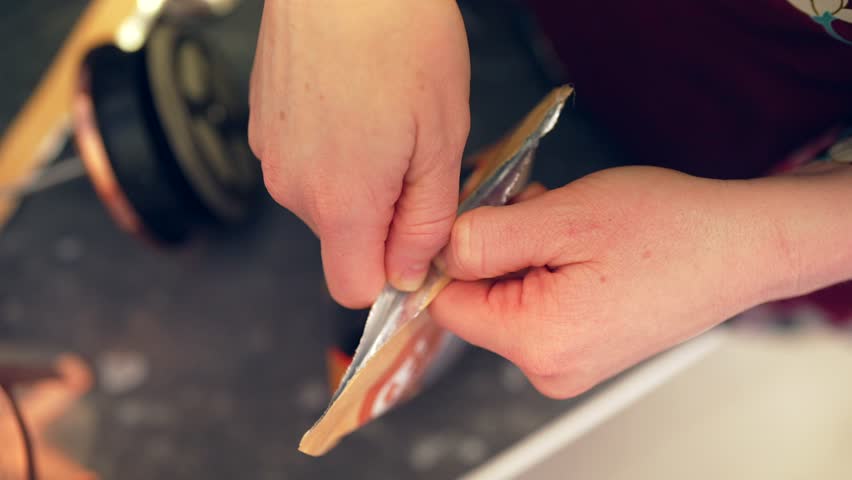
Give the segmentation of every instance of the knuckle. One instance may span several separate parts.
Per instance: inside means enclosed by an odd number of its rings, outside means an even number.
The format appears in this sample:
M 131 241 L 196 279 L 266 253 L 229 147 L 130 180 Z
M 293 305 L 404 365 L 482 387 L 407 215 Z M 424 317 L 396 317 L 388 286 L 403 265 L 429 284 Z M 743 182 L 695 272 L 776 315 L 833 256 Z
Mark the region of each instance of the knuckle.
M 552 399 L 559 400 L 564 400 L 577 397 L 587 392 L 593 388 L 595 383 L 581 377 L 563 377 L 559 378 L 550 378 L 538 379 L 533 382 L 534 387 L 543 395 Z
M 356 198 L 348 190 L 352 187 L 341 181 L 336 181 L 333 175 L 326 175 L 315 168 L 307 174 L 294 172 L 294 178 L 288 179 L 287 184 L 291 186 L 291 191 L 281 193 L 289 201 L 288 208 L 295 210 L 300 217 L 310 221 L 321 238 L 328 234 L 333 234 L 337 236 L 344 235 L 347 231 L 358 232 L 369 226 L 376 213 L 369 205 Z
M 455 165 L 461 163 L 469 132 L 469 120 L 463 120 L 460 126 L 453 125 L 444 130 L 430 131 L 428 135 L 421 135 L 417 137 L 416 156 L 412 171 L 413 177 L 421 179 L 436 176 L 445 177 L 448 172 L 455 171 Z M 457 185 L 452 188 L 457 190 Z
M 427 219 L 423 220 L 403 221 L 396 230 L 396 234 L 408 245 L 418 249 L 437 250 L 447 244 L 451 234 L 451 231 L 455 217 L 454 211 L 449 214 L 431 216 Z
M 464 149 L 469 137 L 471 126 L 471 122 L 469 109 L 465 109 L 463 114 L 459 116 L 454 126 L 452 142 L 453 149 L 458 151 L 459 153 Z
M 564 369 L 564 363 L 559 352 L 553 346 L 552 342 L 546 339 L 530 338 L 534 336 L 527 335 L 527 340 L 523 342 L 514 354 L 516 358 L 510 359 L 515 363 L 525 372 L 529 375 L 536 377 L 553 377 L 561 373 Z
M 249 146 L 254 156 L 262 161 L 266 158 L 266 152 L 265 143 L 263 139 L 263 135 L 258 124 L 258 120 L 254 114 L 249 116 L 248 131 L 248 140 Z
M 288 208 L 292 207 L 293 201 L 292 189 L 287 186 L 286 178 L 282 173 L 277 162 L 269 161 L 262 161 L 263 180 L 266 190 L 275 201 L 281 205 Z
M 304 209 L 308 215 L 312 218 L 317 228 L 321 232 L 328 232 L 346 228 L 350 222 L 345 208 L 339 203 L 325 200 L 326 195 L 317 193 L 313 193 L 306 196 Z

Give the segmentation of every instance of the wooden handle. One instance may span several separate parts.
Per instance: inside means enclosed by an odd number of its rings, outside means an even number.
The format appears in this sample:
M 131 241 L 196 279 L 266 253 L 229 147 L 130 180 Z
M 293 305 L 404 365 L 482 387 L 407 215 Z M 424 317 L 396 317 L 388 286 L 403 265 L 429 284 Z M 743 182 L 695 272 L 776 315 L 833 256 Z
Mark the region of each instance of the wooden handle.
M 15 118 L 0 140 L 0 185 L 20 185 L 27 181 L 39 167 L 48 161 L 62 145 L 66 135 L 74 90 L 80 65 L 85 56 L 92 48 L 107 43 L 114 43 L 119 26 L 137 10 L 137 0 L 93 0 L 83 13 L 39 83 L 35 91 Z M 0 229 L 4 225 L 19 203 L 13 197 L 0 198 Z

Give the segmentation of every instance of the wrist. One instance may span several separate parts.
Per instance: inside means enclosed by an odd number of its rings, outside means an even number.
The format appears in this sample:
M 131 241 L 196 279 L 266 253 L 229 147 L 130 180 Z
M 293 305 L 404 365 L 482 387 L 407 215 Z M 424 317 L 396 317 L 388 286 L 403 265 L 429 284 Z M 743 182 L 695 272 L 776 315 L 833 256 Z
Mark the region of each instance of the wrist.
M 753 180 L 732 182 L 736 191 L 735 201 L 740 202 L 753 220 L 755 237 L 758 243 L 755 253 L 755 277 L 762 277 L 761 284 L 763 288 L 761 303 L 769 301 L 800 296 L 852 278 L 852 182 L 852 166 L 820 164 L 807 166 L 793 173 Z
M 704 188 L 693 190 L 701 201 L 695 208 L 703 213 L 701 221 L 690 229 L 699 237 L 693 240 L 705 257 L 699 269 L 711 283 L 705 285 L 706 295 L 717 307 L 721 316 L 728 318 L 755 306 L 789 296 L 791 278 L 795 278 L 800 265 L 787 246 L 788 237 L 783 224 L 778 222 L 774 207 L 762 191 L 764 186 L 750 181 L 735 180 L 731 181 L 699 179 Z

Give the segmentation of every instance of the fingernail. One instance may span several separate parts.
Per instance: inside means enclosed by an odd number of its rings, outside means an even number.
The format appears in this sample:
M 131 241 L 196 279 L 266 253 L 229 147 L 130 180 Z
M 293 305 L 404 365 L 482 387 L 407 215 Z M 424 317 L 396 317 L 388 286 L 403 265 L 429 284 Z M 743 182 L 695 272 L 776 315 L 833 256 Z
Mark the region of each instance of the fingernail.
M 429 264 L 414 264 L 408 266 L 396 280 L 393 284 L 397 289 L 408 292 L 412 292 L 418 289 L 423 283 L 427 275 Z

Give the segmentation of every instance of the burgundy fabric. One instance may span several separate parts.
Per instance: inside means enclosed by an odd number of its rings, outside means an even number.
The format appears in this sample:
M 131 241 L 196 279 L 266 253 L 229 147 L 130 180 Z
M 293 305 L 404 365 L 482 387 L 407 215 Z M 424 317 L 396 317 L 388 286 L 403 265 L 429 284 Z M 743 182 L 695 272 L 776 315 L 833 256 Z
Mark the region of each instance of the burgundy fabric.
M 637 163 L 674 168 L 695 175 L 718 178 L 746 178 L 764 175 L 811 141 L 852 119 L 852 32 L 852 24 L 837 20 L 830 25 L 841 39 L 832 37 L 823 25 L 785 0 L 711 0 L 707 1 L 659 0 L 652 2 L 606 2 L 559 0 L 528 0 L 562 60 L 576 91 L 576 101 L 619 141 Z M 852 319 L 852 282 L 809 296 L 837 319 Z
M 785 301 L 780 303 L 780 305 L 790 307 L 796 307 L 805 304 L 819 307 L 832 323 L 840 326 L 845 325 L 852 325 L 852 282 L 841 284 L 814 293 L 806 297 L 798 298 Z
M 605 2 L 558 0 L 528 0 L 555 46 L 576 89 L 577 102 L 614 134 L 637 162 L 670 167 L 701 176 L 724 178 L 746 178 L 763 174 L 798 147 L 852 116 L 852 46 L 830 37 L 818 23 L 785 0 L 711 0 L 707 1 L 659 0 L 652 2 Z M 852 43 L 852 25 L 836 20 L 832 25 Z

